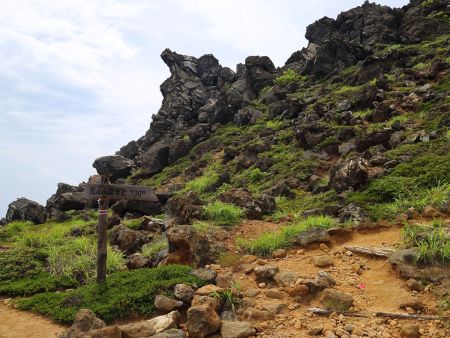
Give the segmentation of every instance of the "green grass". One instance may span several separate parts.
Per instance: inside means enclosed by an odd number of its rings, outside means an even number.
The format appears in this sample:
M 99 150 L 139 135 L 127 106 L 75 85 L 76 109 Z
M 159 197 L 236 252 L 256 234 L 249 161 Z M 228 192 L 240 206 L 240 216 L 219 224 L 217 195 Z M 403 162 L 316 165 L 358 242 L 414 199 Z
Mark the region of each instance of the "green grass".
M 129 228 L 134 230 L 138 230 L 138 229 L 142 223 L 142 218 L 138 218 L 136 219 L 122 220 L 121 223 Z
M 450 263 L 450 239 L 446 236 L 444 224 L 435 220 L 431 226 L 423 225 L 415 225 L 405 224 L 402 233 L 403 241 L 407 247 L 417 247 L 417 252 L 415 258 L 415 262 L 418 264 L 438 264 L 445 265 Z
M 51 273 L 57 276 L 61 276 L 77 280 L 82 283 L 90 282 L 94 280 L 96 275 L 96 267 L 97 247 L 95 241 L 89 238 L 81 237 L 68 241 L 63 245 L 50 247 L 47 251 L 49 268 Z M 107 254 L 107 273 L 109 274 L 123 269 L 125 262 L 122 254 L 113 250 L 108 245 Z
M 118 272 L 109 276 L 104 284 L 91 284 L 83 286 L 76 290 L 57 293 L 47 293 L 39 294 L 27 299 L 19 300 L 18 305 L 19 309 L 33 311 L 50 317 L 57 321 L 69 323 L 73 321 L 78 310 L 82 308 L 89 308 L 98 316 L 109 323 L 115 319 L 128 317 L 134 314 L 141 315 L 151 315 L 154 311 L 154 297 L 159 294 L 171 294 L 174 286 L 179 283 L 194 284 L 202 286 L 206 283 L 188 272 L 192 269 L 188 266 L 168 265 L 150 269 L 141 269 L 123 272 Z
M 186 184 L 183 190 L 186 191 L 193 191 L 198 193 L 202 193 L 207 191 L 210 187 L 217 183 L 219 178 L 217 174 L 212 172 L 206 172 L 204 175 L 190 181 Z
M 297 236 L 308 229 L 315 228 L 322 228 L 327 229 L 336 226 L 336 222 L 331 217 L 325 216 L 312 216 L 303 221 L 297 222 L 291 225 L 287 226 L 280 230 L 275 232 L 268 232 L 264 233 L 255 239 L 248 239 L 238 238 L 237 243 L 239 247 L 248 253 L 264 256 L 270 256 L 274 250 L 284 248 L 292 247 L 294 241 Z
M 204 207 L 204 213 L 207 218 L 217 225 L 235 225 L 241 222 L 244 215 L 244 211 L 239 207 L 232 204 L 224 203 L 220 201 L 215 201 L 208 204 Z

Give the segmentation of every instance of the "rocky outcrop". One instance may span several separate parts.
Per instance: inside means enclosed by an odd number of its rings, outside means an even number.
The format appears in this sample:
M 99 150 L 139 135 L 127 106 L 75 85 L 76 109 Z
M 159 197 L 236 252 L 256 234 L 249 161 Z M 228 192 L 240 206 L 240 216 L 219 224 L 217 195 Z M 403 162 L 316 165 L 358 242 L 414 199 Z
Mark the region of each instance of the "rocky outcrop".
M 114 155 L 110 156 L 105 156 L 98 158 L 93 162 L 93 166 L 97 171 L 99 175 L 104 175 L 108 177 L 112 182 L 120 178 L 124 178 L 129 176 L 134 166 L 134 162 L 120 155 Z
M 309 42 L 308 47 L 296 52 L 286 61 L 286 65 L 306 74 L 313 74 L 320 77 L 330 75 L 341 69 L 355 64 L 371 54 L 371 47 L 376 44 L 403 43 L 416 43 L 439 34 L 444 34 L 450 30 L 445 21 L 428 14 L 435 12 L 449 13 L 449 10 L 445 0 L 433 1 L 426 5 L 422 5 L 420 1 L 414 0 L 409 4 L 400 9 L 379 5 L 367 1 L 362 5 L 341 13 L 336 19 L 325 17 L 315 22 L 307 27 L 305 36 Z
M 56 192 L 47 200 L 46 207 L 48 213 L 50 217 L 54 218 L 58 216 L 61 212 L 72 210 L 82 210 L 86 207 L 88 202 L 83 193 L 84 188 L 82 184 L 78 186 L 74 186 L 64 183 L 58 183 L 58 187 Z
M 369 177 L 368 170 L 368 164 L 366 160 L 362 158 L 358 158 L 354 159 L 350 159 L 346 161 L 341 161 L 336 164 L 332 169 L 330 173 L 330 180 L 329 185 L 333 188 L 339 193 L 340 193 L 351 188 L 356 190 L 366 184 Z
M 146 231 L 138 231 L 130 229 L 123 225 L 117 225 L 112 228 L 111 243 L 113 245 L 117 245 L 120 250 L 129 255 L 138 251 L 143 245 L 151 242 L 154 237 L 153 233 Z
M 20 198 L 15 201 L 9 204 L 5 218 L 7 223 L 14 221 L 31 221 L 37 224 L 45 223 L 47 216 L 47 211 L 43 206 L 38 203 L 28 199 L 24 198 Z

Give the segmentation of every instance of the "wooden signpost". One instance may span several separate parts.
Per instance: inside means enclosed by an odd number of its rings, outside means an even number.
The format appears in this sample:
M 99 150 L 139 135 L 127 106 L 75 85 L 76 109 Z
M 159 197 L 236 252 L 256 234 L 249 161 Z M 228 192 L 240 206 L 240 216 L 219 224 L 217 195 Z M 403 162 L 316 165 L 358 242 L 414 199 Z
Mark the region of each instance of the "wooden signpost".
M 108 178 L 102 175 L 100 183 L 87 183 L 84 192 L 86 198 L 90 200 L 98 199 L 98 203 L 99 207 L 98 212 L 98 225 L 97 230 L 98 234 L 97 253 L 97 282 L 102 284 L 106 279 L 107 249 L 107 232 L 108 214 L 109 200 L 119 200 L 123 199 L 130 200 L 137 200 L 154 202 L 158 201 L 157 197 L 154 192 L 150 187 L 133 185 L 110 184 Z

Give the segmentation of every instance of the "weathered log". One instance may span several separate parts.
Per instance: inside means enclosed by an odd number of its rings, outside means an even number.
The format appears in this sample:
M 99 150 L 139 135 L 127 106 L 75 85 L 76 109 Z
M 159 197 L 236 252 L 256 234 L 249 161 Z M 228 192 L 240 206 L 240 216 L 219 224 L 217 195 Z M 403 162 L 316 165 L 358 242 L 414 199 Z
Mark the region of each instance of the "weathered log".
M 376 313 L 358 312 L 337 312 L 338 314 L 342 314 L 346 316 L 359 317 L 383 317 L 401 319 L 429 320 L 446 320 L 450 319 L 450 317 L 446 316 L 425 315 L 421 315 L 402 313 L 374 312 Z M 309 308 L 307 310 L 315 314 L 322 315 L 329 315 L 335 311 L 318 308 Z
M 356 253 L 363 254 L 380 257 L 388 258 L 392 254 L 395 252 L 395 249 L 390 247 L 373 247 L 353 246 L 345 246 L 345 249 L 352 252 Z

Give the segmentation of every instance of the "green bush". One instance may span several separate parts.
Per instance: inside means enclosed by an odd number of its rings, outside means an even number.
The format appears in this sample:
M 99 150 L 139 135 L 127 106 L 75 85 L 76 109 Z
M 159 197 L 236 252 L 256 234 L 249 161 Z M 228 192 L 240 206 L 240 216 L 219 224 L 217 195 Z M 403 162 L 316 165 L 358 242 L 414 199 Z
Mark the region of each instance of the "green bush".
M 237 243 L 243 250 L 249 253 L 265 256 L 270 256 L 274 250 L 282 248 L 288 248 L 292 246 L 295 239 L 298 235 L 307 230 L 313 228 L 322 228 L 327 229 L 336 226 L 336 222 L 329 216 L 312 216 L 303 221 L 295 223 L 275 232 L 267 232 L 254 239 L 246 239 L 238 238 Z
M 75 279 L 81 282 L 85 282 L 92 281 L 96 275 L 96 268 L 97 250 L 95 242 L 91 239 L 84 237 L 66 241 L 65 245 L 50 247 L 48 250 L 48 260 L 50 272 L 58 276 L 64 276 L 71 279 Z M 109 274 L 121 270 L 125 265 L 123 254 L 115 251 L 108 247 L 107 254 L 107 273 Z
M 58 293 L 47 293 L 39 294 L 27 299 L 23 299 L 18 302 L 19 309 L 33 311 L 50 317 L 57 321 L 70 323 L 74 320 L 76 312 L 82 308 L 89 308 L 103 320 L 110 322 L 118 318 L 128 317 L 132 315 L 151 315 L 154 310 L 154 299 L 156 295 L 165 293 L 170 295 L 174 286 L 180 283 L 194 284 L 201 286 L 206 284 L 203 280 L 189 274 L 191 268 L 187 266 L 169 265 L 150 269 L 141 269 L 115 273 L 109 276 L 104 284 L 95 283 L 83 286 L 76 290 Z
M 285 85 L 295 81 L 305 81 L 308 77 L 297 74 L 293 69 L 289 69 L 284 71 L 281 75 L 274 79 L 274 84 L 279 85 Z
M 232 204 L 224 203 L 220 201 L 215 201 L 210 203 L 204 207 L 204 212 L 207 218 L 213 222 L 218 225 L 234 225 L 240 223 L 244 215 L 244 211 L 239 207 Z

